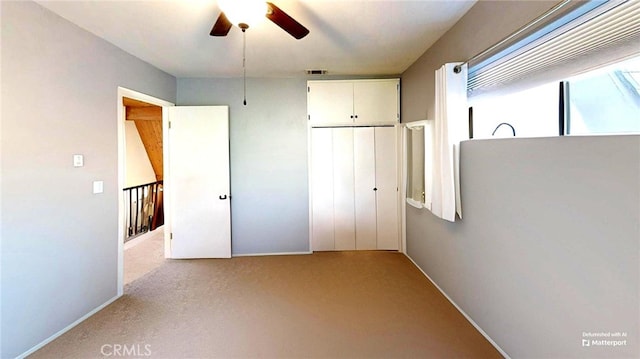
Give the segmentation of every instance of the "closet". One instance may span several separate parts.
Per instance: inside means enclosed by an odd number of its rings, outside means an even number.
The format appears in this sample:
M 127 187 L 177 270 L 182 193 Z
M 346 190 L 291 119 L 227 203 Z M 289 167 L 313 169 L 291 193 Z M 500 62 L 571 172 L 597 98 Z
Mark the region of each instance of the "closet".
M 316 251 L 339 250 L 399 250 L 399 212 L 398 155 L 398 127 L 391 124 L 398 123 L 397 110 L 398 88 L 394 86 L 394 92 L 377 91 L 370 102 L 391 104 L 392 109 L 386 109 L 386 117 L 380 117 L 379 122 L 369 123 L 361 121 L 339 126 L 336 121 L 316 121 L 310 125 L 310 184 L 311 250 Z M 324 94 L 324 113 L 336 112 L 330 109 L 337 100 L 331 100 L 331 96 Z M 314 103 L 318 108 L 321 101 L 310 97 L 309 104 Z M 322 83 L 320 87 L 330 88 L 335 81 L 326 81 L 329 85 Z M 355 82 L 339 81 L 339 87 L 350 82 L 352 90 Z M 311 123 L 313 108 L 309 107 Z M 381 80 L 386 85 L 393 81 Z M 383 126 L 376 126 L 381 123 L 388 124 Z M 354 113 L 367 113 L 360 110 Z

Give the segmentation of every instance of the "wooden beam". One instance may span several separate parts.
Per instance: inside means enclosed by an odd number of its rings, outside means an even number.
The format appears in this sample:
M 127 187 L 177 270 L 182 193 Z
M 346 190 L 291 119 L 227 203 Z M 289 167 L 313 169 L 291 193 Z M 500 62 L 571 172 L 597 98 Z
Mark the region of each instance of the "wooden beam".
M 131 99 L 131 98 L 123 97 L 123 105 L 129 107 L 146 107 L 157 106 L 155 105 L 142 101 Z
M 131 120 L 135 121 L 142 120 L 162 120 L 162 107 L 155 106 L 151 107 L 126 107 L 126 120 Z

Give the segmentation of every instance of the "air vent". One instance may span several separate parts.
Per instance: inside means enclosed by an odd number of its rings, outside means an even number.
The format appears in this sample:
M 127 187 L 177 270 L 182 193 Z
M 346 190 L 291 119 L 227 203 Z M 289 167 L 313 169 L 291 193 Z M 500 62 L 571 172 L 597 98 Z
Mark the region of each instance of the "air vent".
M 307 71 L 306 69 L 306 74 L 309 75 L 323 75 L 327 73 L 327 70 L 317 69 L 308 69 Z

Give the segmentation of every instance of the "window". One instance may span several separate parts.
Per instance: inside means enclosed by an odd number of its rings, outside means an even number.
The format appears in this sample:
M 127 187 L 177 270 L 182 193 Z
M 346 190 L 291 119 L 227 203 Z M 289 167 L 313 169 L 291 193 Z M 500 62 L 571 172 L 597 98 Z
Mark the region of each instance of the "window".
M 510 94 L 483 97 L 470 99 L 469 103 L 473 108 L 473 130 L 474 138 L 513 137 L 545 137 L 558 135 L 558 83 L 553 83 Z
M 469 61 L 468 94 L 472 97 L 487 93 L 509 92 L 557 81 L 601 67 L 605 64 L 615 63 L 628 58 L 638 56 L 640 39 L 640 1 L 632 0 L 600 1 L 575 1 L 563 0 L 548 12 L 515 33 Z
M 473 128 L 474 138 L 512 137 L 545 137 L 563 135 L 616 134 L 640 133 L 640 56 L 613 65 L 561 81 L 564 91 L 560 91 L 560 82 L 554 82 L 529 89 L 507 94 L 485 95 L 471 98 L 469 102 L 473 109 Z
M 567 90 L 565 95 L 568 100 L 568 114 L 566 120 L 566 133 L 572 135 L 615 133 L 640 133 L 640 57 L 597 71 L 595 71 L 575 78 L 569 79 L 566 86 Z
M 514 136 L 525 137 L 611 133 L 640 133 L 640 102 L 639 98 L 640 80 L 640 0 L 578 1 L 562 0 L 548 11 L 508 37 L 468 61 L 468 90 L 469 102 L 473 110 L 474 138 Z M 608 64 L 614 64 L 613 68 L 601 69 Z

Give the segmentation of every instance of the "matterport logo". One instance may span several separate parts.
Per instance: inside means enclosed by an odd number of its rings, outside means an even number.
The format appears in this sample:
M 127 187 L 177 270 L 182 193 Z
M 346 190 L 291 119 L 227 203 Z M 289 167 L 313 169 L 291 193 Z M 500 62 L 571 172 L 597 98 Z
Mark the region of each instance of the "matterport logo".
M 105 344 L 101 346 L 100 352 L 103 356 L 108 357 L 147 357 L 151 356 L 151 344 Z
M 582 332 L 582 347 L 616 347 L 627 346 L 627 339 L 628 335 L 627 332 Z

